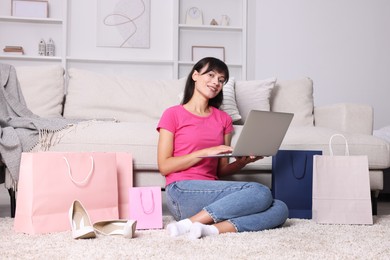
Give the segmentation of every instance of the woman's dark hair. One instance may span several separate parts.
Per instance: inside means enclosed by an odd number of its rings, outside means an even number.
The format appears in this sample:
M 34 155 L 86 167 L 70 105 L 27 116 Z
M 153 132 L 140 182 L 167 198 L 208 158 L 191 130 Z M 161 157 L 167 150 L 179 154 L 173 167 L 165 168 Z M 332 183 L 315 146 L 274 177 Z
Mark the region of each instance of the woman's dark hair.
M 227 65 L 222 61 L 216 58 L 211 57 L 207 57 L 198 61 L 193 67 L 191 71 L 188 75 L 185 87 L 183 99 L 182 104 L 187 104 L 193 95 L 195 86 L 195 82 L 192 78 L 192 76 L 195 71 L 200 72 L 204 67 L 208 68 L 201 74 L 205 74 L 211 71 L 215 71 L 218 73 L 224 74 L 225 78 L 225 84 L 229 79 L 229 71 Z M 215 97 L 209 100 L 209 105 L 214 107 L 219 108 L 222 103 L 223 98 L 223 94 L 222 89 L 219 94 Z

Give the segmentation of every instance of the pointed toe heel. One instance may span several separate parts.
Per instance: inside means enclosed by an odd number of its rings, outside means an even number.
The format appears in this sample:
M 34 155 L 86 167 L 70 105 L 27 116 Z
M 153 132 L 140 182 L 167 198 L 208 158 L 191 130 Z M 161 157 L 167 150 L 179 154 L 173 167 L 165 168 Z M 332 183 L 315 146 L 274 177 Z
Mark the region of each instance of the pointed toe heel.
M 77 200 L 75 200 L 72 204 L 69 210 L 69 218 L 72 231 L 72 237 L 75 239 L 84 239 L 95 238 L 96 234 L 92 225 L 88 214 L 82 204 Z
M 94 223 L 93 227 L 96 231 L 97 232 L 103 235 L 121 235 L 125 237 L 126 238 L 133 238 L 135 234 L 136 226 L 137 222 L 134 220 L 109 220 L 107 221 L 102 221 Z

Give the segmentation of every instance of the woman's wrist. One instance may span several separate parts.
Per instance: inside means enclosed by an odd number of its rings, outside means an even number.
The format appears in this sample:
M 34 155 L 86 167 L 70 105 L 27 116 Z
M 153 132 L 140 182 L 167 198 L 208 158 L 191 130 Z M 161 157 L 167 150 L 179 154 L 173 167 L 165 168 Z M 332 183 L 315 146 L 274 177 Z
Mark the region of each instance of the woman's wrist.
M 237 159 L 234 163 L 236 166 L 237 167 L 240 169 L 241 169 L 246 166 L 247 163 L 242 161 L 243 160 L 239 160 Z

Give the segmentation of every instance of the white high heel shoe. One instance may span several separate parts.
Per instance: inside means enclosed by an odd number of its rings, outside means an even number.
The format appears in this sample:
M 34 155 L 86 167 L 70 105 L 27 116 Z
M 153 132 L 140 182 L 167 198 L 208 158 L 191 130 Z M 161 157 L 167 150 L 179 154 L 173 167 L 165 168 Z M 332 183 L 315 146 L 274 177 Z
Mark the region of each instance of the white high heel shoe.
M 137 221 L 135 220 L 109 220 L 107 221 L 103 221 L 97 222 L 93 224 L 94 229 L 99 233 L 105 235 L 121 235 L 125 237 L 126 238 L 133 238 L 135 234 L 136 227 Z
M 82 204 L 77 200 L 75 200 L 72 204 L 69 210 L 69 218 L 72 231 L 72 237 L 75 239 L 82 239 L 95 238 L 96 234 L 92 225 L 88 214 Z

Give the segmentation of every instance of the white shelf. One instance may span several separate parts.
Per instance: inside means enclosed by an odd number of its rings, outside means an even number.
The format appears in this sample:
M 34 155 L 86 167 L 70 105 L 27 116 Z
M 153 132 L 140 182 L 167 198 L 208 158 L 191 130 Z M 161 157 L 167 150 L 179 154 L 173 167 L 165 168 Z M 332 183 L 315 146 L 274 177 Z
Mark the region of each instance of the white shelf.
M 244 29 L 240 27 L 224 26 L 219 26 L 205 25 L 197 26 L 195 25 L 179 24 L 179 28 L 183 30 L 196 30 L 203 31 L 201 30 L 207 31 L 205 30 L 212 31 L 233 31 L 242 32 L 243 30 Z
M 10 54 L 8 55 L 0 55 L 0 59 L 13 60 L 18 60 L 41 61 L 61 61 L 62 58 L 57 56 L 37 56 L 23 55 L 19 55 L 15 54 L 15 55 Z
M 178 61 L 178 64 L 181 65 L 191 65 L 191 66 L 195 64 L 195 61 Z M 242 65 L 243 64 L 233 63 L 225 63 L 230 67 L 241 67 Z
M 54 24 L 62 24 L 63 22 L 62 20 L 49 18 L 31 18 L 23 17 L 5 16 L 0 16 L 0 21 L 11 22 L 16 22 L 31 23 L 35 23 Z
M 152 64 L 161 65 L 173 65 L 173 60 L 148 60 L 120 59 L 107 59 L 97 58 L 77 57 L 73 57 L 70 56 L 66 57 L 66 61 L 78 62 L 93 63 L 97 62 L 102 63 L 113 63 L 134 64 L 149 64 L 154 65 Z

